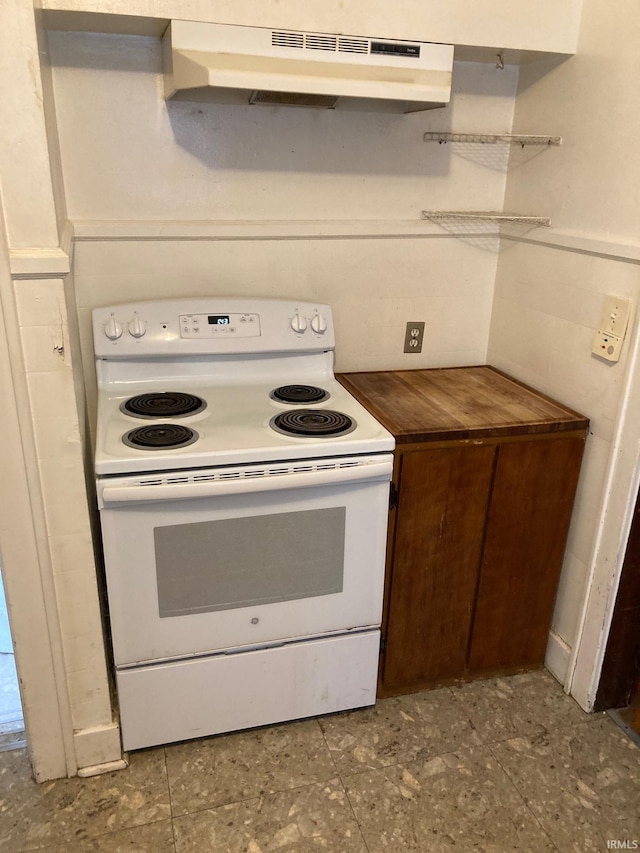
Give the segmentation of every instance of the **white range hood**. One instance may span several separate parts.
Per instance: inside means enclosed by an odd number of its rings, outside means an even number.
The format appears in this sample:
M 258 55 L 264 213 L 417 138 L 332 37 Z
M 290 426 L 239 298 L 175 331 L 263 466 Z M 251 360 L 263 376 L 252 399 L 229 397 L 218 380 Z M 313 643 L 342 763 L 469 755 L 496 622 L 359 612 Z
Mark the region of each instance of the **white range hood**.
M 165 97 L 188 100 L 333 108 L 406 113 L 445 106 L 450 98 L 454 46 L 416 41 L 375 38 L 173 20 L 165 33 L 163 45 Z

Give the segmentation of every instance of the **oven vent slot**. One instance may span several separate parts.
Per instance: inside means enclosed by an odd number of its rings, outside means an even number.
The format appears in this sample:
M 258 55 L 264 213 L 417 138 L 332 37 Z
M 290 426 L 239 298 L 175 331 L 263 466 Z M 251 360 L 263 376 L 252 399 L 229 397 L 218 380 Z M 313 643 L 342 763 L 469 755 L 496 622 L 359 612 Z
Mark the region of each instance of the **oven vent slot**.
M 211 473 L 164 477 L 151 479 L 143 479 L 136 482 L 138 486 L 160 486 L 181 483 L 194 483 L 212 481 L 251 479 L 261 478 L 266 476 L 309 473 L 315 471 L 335 470 L 360 466 L 364 463 L 359 459 L 346 461 L 337 461 L 322 463 L 293 464 L 277 468 L 222 471 L 216 471 Z

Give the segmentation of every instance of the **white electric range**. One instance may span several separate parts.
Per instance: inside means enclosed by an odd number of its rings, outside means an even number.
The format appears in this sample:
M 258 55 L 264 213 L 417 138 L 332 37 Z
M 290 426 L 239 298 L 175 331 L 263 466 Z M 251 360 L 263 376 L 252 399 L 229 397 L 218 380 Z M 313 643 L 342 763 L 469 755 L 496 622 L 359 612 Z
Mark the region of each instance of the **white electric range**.
M 274 300 L 216 299 L 167 300 L 106 307 L 94 310 L 93 325 L 98 385 L 98 408 L 95 462 L 113 647 L 124 747 L 130 749 L 367 705 L 375 701 L 393 437 L 338 383 L 333 374 L 334 332 L 331 311 L 326 305 Z

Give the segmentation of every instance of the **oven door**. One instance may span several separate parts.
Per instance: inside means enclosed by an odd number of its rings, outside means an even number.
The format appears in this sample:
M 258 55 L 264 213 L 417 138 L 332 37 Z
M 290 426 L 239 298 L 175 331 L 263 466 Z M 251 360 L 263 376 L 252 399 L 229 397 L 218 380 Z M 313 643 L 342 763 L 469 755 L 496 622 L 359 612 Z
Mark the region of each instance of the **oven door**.
M 330 459 L 237 468 L 98 479 L 98 492 L 115 663 L 119 667 L 207 654 L 271 646 L 297 639 L 358 630 L 380 624 L 388 511 L 388 486 L 392 469 L 391 453 L 376 456 Z

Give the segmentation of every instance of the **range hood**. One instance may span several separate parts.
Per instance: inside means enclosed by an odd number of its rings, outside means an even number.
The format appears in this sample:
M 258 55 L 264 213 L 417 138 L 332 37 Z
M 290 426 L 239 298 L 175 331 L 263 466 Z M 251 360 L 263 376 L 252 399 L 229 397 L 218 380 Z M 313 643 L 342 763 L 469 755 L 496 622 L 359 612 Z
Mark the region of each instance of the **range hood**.
M 165 97 L 186 100 L 315 107 L 405 113 L 445 106 L 450 98 L 454 46 L 416 41 L 376 38 L 174 20 L 165 33 L 163 44 Z

